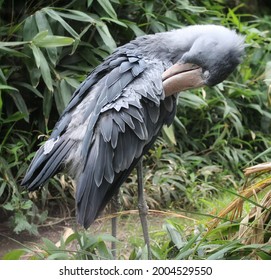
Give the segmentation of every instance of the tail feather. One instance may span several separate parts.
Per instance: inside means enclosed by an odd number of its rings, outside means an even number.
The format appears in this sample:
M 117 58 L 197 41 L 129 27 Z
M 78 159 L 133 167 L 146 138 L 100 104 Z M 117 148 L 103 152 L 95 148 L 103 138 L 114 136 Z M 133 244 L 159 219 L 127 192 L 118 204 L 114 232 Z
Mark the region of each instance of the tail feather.
M 94 177 L 94 172 L 96 172 L 99 167 L 97 163 L 98 152 L 95 146 L 91 148 L 90 154 L 86 163 L 86 167 L 80 176 L 79 180 L 77 184 L 77 193 L 76 197 L 77 203 L 77 219 L 78 223 L 82 225 L 87 229 L 93 222 L 101 213 L 114 194 L 117 192 L 120 187 L 125 181 L 137 164 L 141 157 L 135 158 L 127 169 L 118 172 L 114 172 L 114 180 L 110 184 L 104 177 L 100 186 L 97 186 Z M 154 135 L 152 139 L 144 148 L 142 154 L 146 153 L 152 145 L 158 135 Z M 101 144 L 104 146 L 101 148 L 104 152 L 106 150 L 105 146 L 109 144 L 102 141 Z M 94 143 L 99 147 L 98 141 Z
M 28 169 L 26 174 L 21 184 L 23 186 L 27 188 L 28 190 L 33 191 L 39 187 L 47 181 L 47 180 L 58 172 L 61 165 L 67 156 L 70 150 L 74 146 L 74 141 L 68 140 L 68 141 L 60 138 L 55 144 L 52 150 L 48 153 L 44 153 L 44 146 L 41 147 L 35 156 L 31 164 Z

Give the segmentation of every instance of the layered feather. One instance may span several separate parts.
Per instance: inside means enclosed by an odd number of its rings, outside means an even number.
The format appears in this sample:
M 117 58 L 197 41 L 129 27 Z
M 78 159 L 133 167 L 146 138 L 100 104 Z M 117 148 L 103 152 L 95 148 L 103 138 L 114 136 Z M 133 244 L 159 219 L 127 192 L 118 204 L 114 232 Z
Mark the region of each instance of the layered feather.
M 63 167 L 69 167 L 68 171 L 77 180 L 76 197 L 78 222 L 87 227 L 95 220 L 112 196 L 126 179 L 140 158 L 149 148 L 156 138 L 162 126 L 174 111 L 175 97 L 171 97 L 164 100 L 164 93 L 162 85 L 161 75 L 165 69 L 165 65 L 160 60 L 148 61 L 130 49 L 127 54 L 123 49 L 119 49 L 102 64 L 95 69 L 74 94 L 69 104 L 63 113 L 50 138 L 40 149 L 36 155 L 22 183 L 27 189 L 34 190 L 43 184 Z

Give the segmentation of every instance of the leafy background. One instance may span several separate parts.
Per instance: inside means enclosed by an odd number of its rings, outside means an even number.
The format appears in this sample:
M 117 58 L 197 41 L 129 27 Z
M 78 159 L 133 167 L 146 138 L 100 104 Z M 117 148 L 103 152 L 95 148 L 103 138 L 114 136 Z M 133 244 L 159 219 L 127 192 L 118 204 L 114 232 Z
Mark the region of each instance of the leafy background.
M 47 139 L 59 116 L 67 104 L 73 92 L 86 77 L 88 73 L 117 47 L 140 35 L 170 30 L 192 24 L 222 24 L 246 36 L 246 56 L 243 62 L 228 80 L 214 87 L 185 92 L 179 95 L 178 109 L 173 126 L 165 130 L 145 159 L 145 189 L 149 207 L 153 210 L 168 210 L 178 213 L 183 210 L 190 214 L 209 213 L 215 217 L 220 209 L 225 209 L 240 188 L 255 183 L 244 176 L 243 169 L 257 163 L 270 161 L 271 141 L 270 81 L 271 77 L 270 38 L 271 17 L 268 1 L 187 0 L 183 1 L 90 0 L 78 1 L 14 1 L 0 0 L 0 218 L 8 222 L 8 226 L 16 233 L 27 231 L 36 235 L 40 225 L 45 225 L 54 217 L 74 218 L 74 181 L 62 173 L 52 179 L 38 192 L 30 194 L 21 189 L 20 182 L 38 146 Z M 182 258 L 194 256 L 225 258 L 227 250 L 232 252 L 241 246 L 231 235 L 223 236 L 220 243 L 214 238 L 200 237 L 202 233 L 196 234 L 189 232 L 188 236 L 183 237 L 184 225 L 171 221 L 164 226 L 169 238 L 161 237 L 153 250 L 156 258 Z M 136 177 L 134 172 L 121 190 L 123 210 L 136 209 Z M 104 242 L 112 239 L 104 238 L 80 243 L 80 250 L 104 254 L 104 258 L 111 258 L 111 253 Z M 262 197 L 252 200 L 245 198 L 244 213 L 248 215 Z M 252 243 L 262 247 L 270 233 L 269 228 L 270 219 L 266 218 L 263 228 L 264 240 Z M 131 254 L 130 258 L 143 258 L 145 253 L 136 248 Z M 256 254 L 258 258 L 270 258 L 268 247 Z M 79 238 L 76 232 L 62 247 Z M 47 253 L 55 247 L 47 240 Z M 202 238 L 197 250 L 193 247 L 198 239 Z M 261 184 L 262 177 L 256 176 L 256 184 Z M 240 217 L 234 231 L 240 229 Z M 219 245 L 212 251 L 214 239 Z M 233 226 L 228 225 L 223 231 L 228 232 Z M 262 211 L 268 210 L 267 206 L 261 206 Z M 87 241 L 85 232 L 80 237 Z M 264 179 L 269 178 L 269 173 L 263 175 Z M 70 258 L 68 254 L 57 257 Z M 265 188 L 262 198 L 268 194 Z M 253 248 L 245 256 L 249 255 Z

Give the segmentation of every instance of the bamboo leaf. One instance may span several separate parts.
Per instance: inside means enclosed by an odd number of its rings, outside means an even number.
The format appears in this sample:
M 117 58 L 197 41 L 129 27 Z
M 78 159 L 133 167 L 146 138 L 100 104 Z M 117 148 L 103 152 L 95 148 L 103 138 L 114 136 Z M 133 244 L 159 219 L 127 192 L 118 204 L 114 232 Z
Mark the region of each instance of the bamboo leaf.
M 62 79 L 58 85 L 57 87 L 57 91 L 55 91 L 54 96 L 57 108 L 59 115 L 61 114 L 67 105 L 70 100 L 72 95 L 72 91 L 70 87 L 64 79 Z
M 186 10 L 193 13 L 203 13 L 207 12 L 207 9 L 205 7 L 195 6 L 190 5 L 189 1 L 180 1 L 182 2 L 178 2 L 181 3 L 176 7 L 181 10 Z
M 24 118 L 28 123 L 29 119 L 29 113 L 27 107 L 23 98 L 19 92 L 13 91 L 13 92 L 9 94 L 13 99 L 15 104 L 16 104 L 16 106 L 20 112 L 24 115 Z
M 145 32 L 139 28 L 136 24 L 132 22 L 124 21 L 128 27 L 132 30 L 137 37 L 140 36 L 146 35 L 145 34 Z
M 50 25 L 46 17 L 44 12 L 40 11 L 37 11 L 35 14 L 35 18 L 36 22 L 39 32 L 42 32 L 47 30 L 48 31 L 47 35 L 48 34 L 52 35 L 53 33 Z
M 36 23 L 35 18 L 32 14 L 31 16 L 27 17 L 24 24 L 23 31 L 23 39 L 27 41 L 33 40 L 31 39 L 38 33 L 38 29 Z
M 114 22 L 116 24 L 126 28 L 128 27 L 124 22 L 114 18 L 104 17 L 102 17 L 101 20 L 105 21 Z
M 38 41 L 36 41 L 34 42 L 36 46 L 46 48 L 50 48 L 66 46 L 71 45 L 75 40 L 69 37 L 59 36 L 58 36 L 49 35 L 45 37 Z
M 7 82 L 7 80 L 1 68 L 0 69 L 0 79 L 1 83 L 2 83 L 6 84 Z
M 34 55 L 37 67 L 40 68 L 41 74 L 42 77 L 47 87 L 50 91 L 53 91 L 52 80 L 50 70 L 48 63 L 43 54 L 41 50 L 36 46 L 32 44 L 31 47 L 32 50 Z
M 29 72 L 31 83 L 34 86 L 32 87 L 37 87 L 39 83 L 41 75 L 41 72 L 39 68 L 30 68 L 28 65 L 27 67 Z
M 92 4 L 93 2 L 93 0 L 87 0 L 87 5 L 88 9 Z
M 28 58 L 28 56 L 27 55 L 23 53 L 10 48 L 4 47 L 0 47 L 0 54 L 1 52 L 16 57 L 21 57 Z
M 176 20 L 172 19 L 173 18 L 163 16 L 159 16 L 159 20 L 160 20 L 166 24 L 170 27 L 175 28 L 179 28 L 181 27 L 180 23 Z
M 48 8 L 44 8 L 43 11 L 44 11 L 53 19 L 59 22 L 67 32 L 69 32 L 74 38 L 79 39 L 79 34 L 65 21 L 62 17 L 58 15 L 58 13 L 53 10 Z
M 174 129 L 172 125 L 170 126 L 168 126 L 164 125 L 163 128 L 163 133 L 164 137 L 168 140 L 170 144 L 176 145 L 177 144 L 174 132 Z
M 59 15 L 61 15 L 63 17 L 70 18 L 68 19 L 76 20 L 80 22 L 85 21 L 83 22 L 88 22 L 92 24 L 96 24 L 97 20 L 92 17 L 92 16 L 81 11 L 75 10 L 68 10 L 66 11 L 70 13 L 60 13 L 59 11 Z
M 7 118 L 6 117 L 3 121 L 3 123 L 13 123 L 20 120 L 25 118 L 26 116 L 26 115 L 20 112 L 17 112 L 13 114 Z
M 41 64 L 40 71 L 41 69 L 41 74 L 45 83 L 47 87 L 50 91 L 53 91 L 52 80 L 49 66 L 47 62 L 47 61 L 41 51 L 42 56 L 41 54 Z
M 102 7 L 107 14 L 112 18 L 117 19 L 117 15 L 112 5 L 109 0 L 97 0 L 98 2 Z
M 41 31 L 33 37 L 32 42 L 33 44 L 37 45 L 38 42 L 45 38 L 48 34 L 48 30 L 43 30 L 45 31 Z
M 17 42 L 0 42 L 0 48 L 3 47 L 13 47 L 22 45 L 27 44 L 30 42 L 28 41 L 19 41 Z
M 60 88 L 63 101 L 64 105 L 63 111 L 64 109 L 68 104 L 71 98 L 73 91 L 69 85 L 66 81 L 65 79 L 62 79 L 60 83 Z
M 42 47 L 46 48 L 50 47 L 55 47 L 66 46 L 72 44 L 74 41 L 75 40 L 69 37 L 61 36 L 48 35 L 48 30 L 44 30 L 46 31 L 42 31 L 35 36 L 32 41 L 32 43 L 38 47 Z
M 31 50 L 32 48 L 33 53 L 37 68 L 41 68 L 40 67 L 41 62 L 40 51 L 36 45 L 32 44 L 30 46 Z
M 7 85 L 4 85 L 0 84 L 0 90 L 9 90 L 18 91 L 18 89 Z
M 79 88 L 77 87 L 81 84 L 78 82 L 78 80 L 72 78 L 66 77 L 64 77 L 65 81 L 74 89 Z
M 101 21 L 99 25 L 97 25 L 97 29 L 105 45 L 109 48 L 110 52 L 113 52 L 116 48 L 116 44 L 109 31 L 107 26 L 103 23 Z
M 36 23 L 39 31 L 40 32 L 48 30 L 48 35 L 53 35 L 53 33 L 50 25 L 47 19 L 46 14 L 42 11 L 37 11 L 35 14 Z M 46 51 L 50 60 L 53 65 L 57 65 L 56 64 L 58 58 L 58 55 L 57 48 L 52 46 L 48 47 L 47 47 Z M 42 41 L 44 40 L 39 40 L 42 42 L 38 42 L 36 45 L 40 47 L 46 47 L 44 42 Z M 44 39 L 49 37 L 46 36 Z
M 181 94 L 179 96 L 180 104 L 181 102 L 183 106 L 187 106 L 195 109 L 207 106 L 207 103 L 201 98 L 196 95 L 191 93 L 187 91 L 188 92 L 181 92 Z
M 27 83 L 21 82 L 16 82 L 15 84 L 25 88 L 30 91 L 37 95 L 38 97 L 43 98 L 43 95 L 39 92 L 41 91 L 39 91 L 31 85 Z

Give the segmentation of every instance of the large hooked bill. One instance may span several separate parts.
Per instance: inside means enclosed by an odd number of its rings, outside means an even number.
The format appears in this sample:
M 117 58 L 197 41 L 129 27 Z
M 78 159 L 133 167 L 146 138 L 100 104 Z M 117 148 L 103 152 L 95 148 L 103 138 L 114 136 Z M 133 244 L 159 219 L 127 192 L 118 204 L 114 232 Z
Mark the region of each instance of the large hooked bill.
M 203 77 L 202 68 L 199 66 L 194 64 L 186 63 L 176 63 L 164 72 L 162 75 L 163 86 L 165 93 L 166 97 L 176 93 L 187 90 L 188 89 L 197 88 L 205 85 L 205 82 Z

